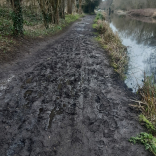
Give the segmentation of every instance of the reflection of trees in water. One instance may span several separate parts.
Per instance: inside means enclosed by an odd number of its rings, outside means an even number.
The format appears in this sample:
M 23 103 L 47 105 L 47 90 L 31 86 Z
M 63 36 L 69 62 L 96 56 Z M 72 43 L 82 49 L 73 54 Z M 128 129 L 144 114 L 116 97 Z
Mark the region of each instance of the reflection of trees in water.
M 118 16 L 113 14 L 111 17 L 111 22 L 113 23 L 120 33 L 122 35 L 126 38 L 130 38 L 134 40 L 134 39 L 136 40 L 138 44 L 143 43 L 145 45 L 152 46 L 156 46 L 156 24 L 154 23 L 147 23 L 135 20 L 125 16 Z

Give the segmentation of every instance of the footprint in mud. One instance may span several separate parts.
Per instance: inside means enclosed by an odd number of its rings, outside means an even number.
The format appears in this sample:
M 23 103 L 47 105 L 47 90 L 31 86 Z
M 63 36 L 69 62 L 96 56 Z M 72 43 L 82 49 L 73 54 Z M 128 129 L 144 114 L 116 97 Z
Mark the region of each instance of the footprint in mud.
M 100 125 L 95 122 L 95 123 L 89 126 L 89 129 L 90 131 L 95 133 L 95 132 L 99 131 Z
M 65 112 L 70 115 L 76 115 L 76 104 L 72 104 L 68 107 L 66 107 Z
M 60 115 L 63 114 L 64 110 L 61 108 L 57 108 L 55 107 L 51 112 L 49 116 L 49 123 L 48 128 L 51 128 L 52 122 L 54 118 L 56 115 Z
M 114 138 L 115 130 L 105 129 L 104 128 L 103 136 L 106 138 Z
M 99 112 L 99 113 L 108 112 L 112 109 L 111 108 L 109 104 L 99 104 L 101 105 L 97 106 L 97 108 Z
M 99 96 L 96 96 L 95 101 L 95 102 L 100 103 L 100 99 L 101 100 Z
M 24 98 L 26 99 L 32 94 L 33 90 L 27 90 L 24 94 Z
M 81 131 L 77 129 L 73 130 L 71 137 L 72 139 L 71 144 L 76 144 L 77 143 L 82 144 L 82 139 L 83 137 Z
M 98 140 L 100 141 L 97 141 L 97 144 L 99 148 L 103 148 L 105 144 L 106 143 L 102 140 Z

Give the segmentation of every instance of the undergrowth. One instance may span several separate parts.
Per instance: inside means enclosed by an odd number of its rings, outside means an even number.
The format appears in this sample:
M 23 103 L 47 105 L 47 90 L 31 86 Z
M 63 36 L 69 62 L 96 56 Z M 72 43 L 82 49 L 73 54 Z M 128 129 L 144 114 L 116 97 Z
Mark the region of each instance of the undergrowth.
M 126 48 L 122 43 L 117 33 L 114 33 L 107 22 L 104 20 L 106 15 L 105 13 L 98 13 L 94 21 L 93 28 L 94 28 L 98 31 L 99 35 L 98 34 L 97 40 L 101 43 L 102 47 L 106 50 L 111 58 L 111 64 L 114 68 L 115 71 L 120 74 L 120 75 L 124 80 L 125 76 L 125 70 L 127 66 L 128 60 L 126 50 Z
M 140 123 L 141 123 L 147 128 L 149 132 L 155 134 L 156 130 L 154 124 L 153 126 L 152 122 L 150 122 L 142 113 L 141 115 L 140 113 L 139 118 Z
M 82 16 L 82 15 L 77 14 L 73 15 L 66 15 L 65 20 L 64 19 L 60 19 L 60 22 L 57 26 L 56 24 L 50 25 L 50 28 L 48 29 L 47 30 L 44 26 L 42 14 L 39 11 L 38 14 L 35 10 L 28 8 L 30 7 L 23 7 L 23 11 L 24 27 L 24 35 L 27 37 L 44 37 L 48 35 L 51 35 L 61 30 L 72 22 L 76 20 Z M 14 45 L 19 44 L 13 36 L 13 31 L 12 12 L 13 12 L 10 6 L 8 5 L 0 6 L 0 57 L 2 58 L 7 52 L 12 50 L 14 47 Z
M 33 26 L 24 25 L 24 30 L 25 28 L 24 33 L 25 35 L 33 37 L 39 37 L 37 36 L 41 37 L 53 34 L 61 30 L 65 27 L 69 25 L 72 21 L 73 22 L 81 17 L 83 15 L 76 14 L 74 15 L 67 15 L 65 16 L 65 20 L 61 19 L 58 25 L 54 24 L 49 26 L 49 29 L 47 29 L 45 28 L 43 23 L 41 22 L 37 24 L 39 25 L 31 25 Z
M 0 56 L 2 52 L 3 54 L 10 50 L 11 50 L 11 46 L 15 44 L 15 42 L 12 36 L 11 37 L 12 33 L 12 28 L 13 30 L 12 24 L 13 26 L 11 15 L 11 9 L 7 8 L 9 7 L 3 6 L 5 7 L 0 7 Z
M 147 132 L 143 132 L 141 133 L 136 137 L 131 137 L 131 139 L 129 141 L 135 144 L 138 143 L 140 143 L 144 145 L 146 150 L 149 150 L 150 151 L 156 156 L 156 138 L 151 134 L 145 133 Z
M 141 107 L 142 112 L 156 127 L 156 84 L 154 84 L 154 76 L 149 76 L 151 77 L 144 76 L 145 78 L 144 77 L 144 82 L 143 87 L 138 90 L 138 93 L 141 97 L 141 102 L 142 100 Z

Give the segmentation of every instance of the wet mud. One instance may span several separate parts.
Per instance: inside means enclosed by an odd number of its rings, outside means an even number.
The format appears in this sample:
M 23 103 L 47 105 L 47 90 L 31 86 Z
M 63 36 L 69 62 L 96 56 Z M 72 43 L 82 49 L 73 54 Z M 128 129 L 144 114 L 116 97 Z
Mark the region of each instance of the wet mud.
M 8 71 L 8 76 L 4 70 L 0 78 L 3 78 L 0 83 L 0 155 L 3 156 L 150 156 L 149 152 L 145 151 L 144 147 L 140 145 L 133 145 L 127 141 L 132 136 L 134 136 L 144 130 L 138 122 L 137 115 L 135 111 L 129 107 L 130 99 L 134 96 L 124 85 L 118 78 L 109 64 L 109 61 L 104 51 L 94 40 L 94 35 L 92 27 L 94 16 L 87 16 L 73 25 L 68 32 L 38 51 L 34 57 L 16 63 L 16 67 L 13 71 Z

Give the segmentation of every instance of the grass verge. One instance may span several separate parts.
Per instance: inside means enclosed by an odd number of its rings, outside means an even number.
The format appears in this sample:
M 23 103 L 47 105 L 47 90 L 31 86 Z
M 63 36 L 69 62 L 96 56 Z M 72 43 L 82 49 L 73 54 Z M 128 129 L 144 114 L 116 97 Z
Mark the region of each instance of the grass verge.
M 117 33 L 114 33 L 110 27 L 108 22 L 105 21 L 105 13 L 98 13 L 94 21 L 93 28 L 94 28 L 98 31 L 98 35 L 97 39 L 102 46 L 108 53 L 111 59 L 111 64 L 114 68 L 115 71 L 120 74 L 120 75 L 124 80 L 125 76 L 125 71 L 127 66 L 128 60 L 127 54 L 126 52 L 126 48 L 122 43 Z

